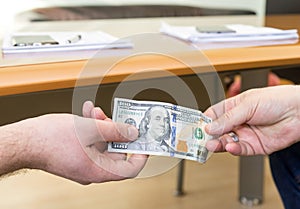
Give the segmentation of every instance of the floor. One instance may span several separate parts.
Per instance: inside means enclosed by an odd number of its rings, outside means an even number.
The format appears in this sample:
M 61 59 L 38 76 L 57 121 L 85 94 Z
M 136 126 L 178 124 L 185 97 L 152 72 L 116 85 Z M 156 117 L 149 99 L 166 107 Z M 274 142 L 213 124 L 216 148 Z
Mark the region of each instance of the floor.
M 238 158 L 225 153 L 221 154 L 214 154 L 205 165 L 190 161 L 186 161 L 185 180 L 184 186 L 186 193 L 183 197 L 177 197 L 173 195 L 176 184 L 177 167 L 176 167 L 163 174 L 153 177 L 114 182 L 84 186 L 78 184 L 46 173 L 41 171 L 29 171 L 12 176 L 4 178 L 0 182 L 0 209 L 80 209 L 84 208 L 89 209 L 156 209 L 215 209 L 245 209 L 250 207 L 241 205 L 238 201 Z M 266 157 L 265 176 L 264 201 L 261 205 L 253 207 L 255 209 L 283 209 L 281 201 L 270 174 L 268 162 Z

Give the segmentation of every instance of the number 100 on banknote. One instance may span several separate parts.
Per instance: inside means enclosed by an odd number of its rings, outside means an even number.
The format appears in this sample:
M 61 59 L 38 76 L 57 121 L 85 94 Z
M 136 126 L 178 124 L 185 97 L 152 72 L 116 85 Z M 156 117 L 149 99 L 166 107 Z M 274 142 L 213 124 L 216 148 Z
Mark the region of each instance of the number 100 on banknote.
M 126 123 L 135 126 L 139 131 L 138 139 L 134 141 L 125 143 L 113 142 L 109 143 L 108 151 L 112 152 L 131 153 L 176 157 L 205 163 L 211 154 L 205 146 L 207 141 L 212 139 L 212 136 L 208 135 L 204 130 L 205 125 L 211 122 L 211 119 L 204 115 L 201 111 L 168 103 L 152 101 L 141 101 L 119 98 L 115 98 L 114 102 L 113 117 L 113 121 L 117 122 Z

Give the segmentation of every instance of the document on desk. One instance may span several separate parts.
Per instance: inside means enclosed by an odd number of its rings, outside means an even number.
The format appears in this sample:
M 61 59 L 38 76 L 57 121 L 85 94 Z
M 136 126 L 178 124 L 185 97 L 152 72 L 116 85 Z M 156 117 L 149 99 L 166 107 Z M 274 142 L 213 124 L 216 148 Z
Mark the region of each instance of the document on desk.
M 214 30 L 216 31 L 208 30 L 201 30 L 201 27 L 193 26 L 173 26 L 166 23 L 162 21 L 160 32 L 177 38 L 188 42 L 194 45 L 200 49 L 228 48 L 246 47 L 257 46 L 275 45 L 282 44 L 290 44 L 297 43 L 299 38 L 298 33 L 296 29 L 287 30 L 283 30 L 275 28 L 267 27 L 260 27 L 248 25 L 238 24 L 232 24 L 222 25 L 229 30 Z
M 151 155 L 168 156 L 197 161 L 201 163 L 205 163 L 211 154 L 205 146 L 207 141 L 212 139 L 212 136 L 208 135 L 204 130 L 205 125 L 211 122 L 211 119 L 204 115 L 201 111 L 180 106 L 168 103 L 152 101 L 139 101 L 120 98 L 115 98 L 114 103 L 113 116 L 112 121 L 130 124 L 137 127 L 139 131 L 139 136 L 137 140 L 127 143 L 123 143 L 115 142 L 109 143 L 108 151 L 113 152 L 146 154 Z
M 99 31 L 93 31 L 89 32 L 33 32 L 35 33 L 27 32 L 20 32 L 7 35 L 3 41 L 2 50 L 3 54 L 14 53 L 46 52 L 67 51 L 88 50 L 113 49 L 116 48 L 132 48 L 133 46 L 130 40 L 124 40 L 126 39 L 119 40 L 115 37 L 109 34 Z

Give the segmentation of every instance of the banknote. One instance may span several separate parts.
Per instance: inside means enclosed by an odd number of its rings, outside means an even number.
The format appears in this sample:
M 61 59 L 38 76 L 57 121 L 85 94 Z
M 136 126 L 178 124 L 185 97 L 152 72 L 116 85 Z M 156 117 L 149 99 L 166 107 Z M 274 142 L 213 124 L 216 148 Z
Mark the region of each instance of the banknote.
M 204 115 L 201 111 L 164 102 L 131 100 L 122 98 L 114 98 L 113 121 L 130 124 L 136 127 L 139 131 L 138 139 L 134 141 L 125 143 L 113 142 L 109 143 L 108 148 L 108 152 L 135 153 L 153 155 L 174 157 L 197 161 L 201 163 L 205 163 L 210 155 L 211 154 L 207 149 L 205 145 L 208 140 L 212 139 L 212 136 L 208 135 L 204 130 L 205 125 L 211 122 L 210 118 Z

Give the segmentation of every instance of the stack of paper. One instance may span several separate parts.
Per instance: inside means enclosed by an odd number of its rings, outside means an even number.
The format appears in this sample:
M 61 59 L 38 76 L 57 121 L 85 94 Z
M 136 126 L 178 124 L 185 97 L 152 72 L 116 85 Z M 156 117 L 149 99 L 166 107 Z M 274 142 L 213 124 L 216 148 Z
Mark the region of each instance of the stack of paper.
M 2 48 L 3 54 L 16 53 L 43 52 L 69 51 L 86 50 L 112 49 L 115 48 L 132 48 L 133 44 L 128 40 L 119 40 L 115 37 L 103 32 L 99 31 L 95 31 L 91 32 L 38 32 L 30 33 L 32 32 L 14 33 L 9 35 L 4 38 Z
M 238 24 L 234 24 L 224 25 L 229 30 L 224 32 L 220 31 L 199 32 L 202 31 L 195 26 L 172 26 L 168 24 L 163 22 L 160 31 L 166 34 L 180 39 L 189 42 L 193 44 L 200 49 L 228 48 L 244 47 L 257 46 L 261 46 L 281 44 L 290 44 L 298 42 L 298 33 L 296 29 L 288 30 L 282 30 L 274 28 L 266 27 L 259 27 L 247 25 Z

